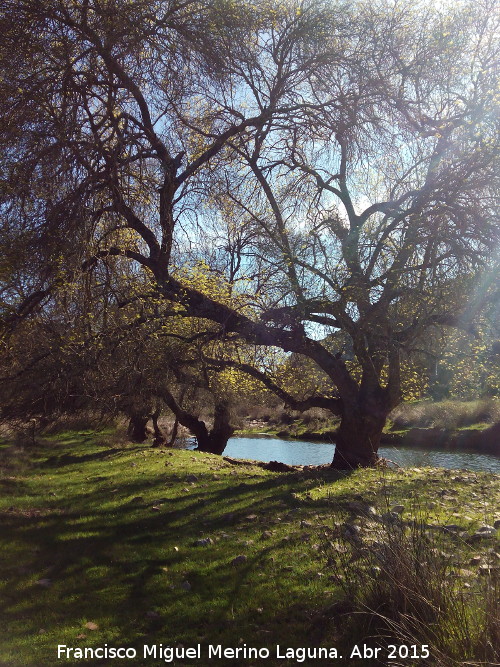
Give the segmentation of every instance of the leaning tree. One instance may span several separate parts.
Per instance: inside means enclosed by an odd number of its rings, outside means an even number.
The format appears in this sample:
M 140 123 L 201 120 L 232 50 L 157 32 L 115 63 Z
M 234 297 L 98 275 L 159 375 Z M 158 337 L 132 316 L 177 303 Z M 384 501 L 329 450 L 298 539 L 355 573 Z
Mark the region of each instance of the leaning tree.
M 7 77 L 0 101 L 6 112 L 2 174 L 3 245 L 14 250 L 1 268 L 9 287 L 1 293 L 5 322 L 10 325 L 47 304 L 57 287 L 113 257 L 123 257 L 152 278 L 155 296 L 176 304 L 175 316 L 210 320 L 230 350 L 237 337 L 257 349 L 272 347 L 309 358 L 330 383 L 329 391 L 298 398 L 284 391 L 265 365 L 219 351 L 205 350 L 205 362 L 215 368 L 234 367 L 257 378 L 297 408 L 323 406 L 341 417 L 333 465 L 344 468 L 375 463 L 385 417 L 400 400 L 401 363 L 432 327 L 465 323 L 493 295 L 498 233 L 496 214 L 498 150 L 498 21 L 491 0 L 461 3 L 456 9 L 434 9 L 427 3 L 272 3 L 123 1 L 4 1 L 2 57 Z M 9 52 L 29 54 L 30 66 L 9 64 Z M 349 351 L 332 343 L 340 330 Z

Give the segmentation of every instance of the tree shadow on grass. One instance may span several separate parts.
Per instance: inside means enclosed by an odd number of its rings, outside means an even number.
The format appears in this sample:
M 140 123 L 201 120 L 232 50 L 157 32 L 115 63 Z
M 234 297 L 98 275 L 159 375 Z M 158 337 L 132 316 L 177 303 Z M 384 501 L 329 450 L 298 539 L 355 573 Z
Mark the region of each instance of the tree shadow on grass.
M 123 455 L 124 449 L 119 447 L 111 447 L 111 448 L 88 453 L 88 454 L 77 455 L 65 453 L 63 454 L 49 457 L 44 462 L 39 465 L 42 467 L 49 467 L 58 468 L 67 465 L 78 464 L 93 461 L 105 460 Z M 142 447 L 127 447 L 126 451 L 127 453 L 142 449 Z
M 306 641 L 311 619 L 319 606 L 303 591 L 289 608 L 273 610 L 273 617 L 253 611 L 248 603 L 259 572 L 266 570 L 276 582 L 262 581 L 263 585 L 274 586 L 273 593 L 279 604 L 281 586 L 285 589 L 278 566 L 270 564 L 273 558 L 279 563 L 282 551 L 289 547 L 279 542 L 257 544 L 249 549 L 247 560 L 236 566 L 232 561 L 242 547 L 233 542 L 225 548 L 221 540 L 209 548 L 195 546 L 196 539 L 225 530 L 235 530 L 235 538 L 253 530 L 266 530 L 269 520 L 283 514 L 281 526 L 290 524 L 290 531 L 297 530 L 297 520 L 292 510 L 301 507 L 311 511 L 332 511 L 332 500 L 328 498 L 298 500 L 294 493 L 308 491 L 313 480 L 320 484 L 346 478 L 344 474 L 326 472 L 284 473 L 263 478 L 248 471 L 243 482 L 236 477 L 234 485 L 202 487 L 205 474 L 200 472 L 198 486 L 182 490 L 182 476 L 163 472 L 154 478 L 138 478 L 120 485 L 116 504 L 110 508 L 110 487 L 94 489 L 89 495 L 75 492 L 65 496 L 65 503 L 78 509 L 61 510 L 55 500 L 46 505 L 48 513 L 41 517 L 5 516 L 3 535 L 9 533 L 16 542 L 19 556 L 18 561 L 5 575 L 3 623 L 11 634 L 27 632 L 36 637 L 42 617 L 48 631 L 55 632 L 59 626 L 81 631 L 83 619 L 113 619 L 125 645 L 140 647 L 145 642 L 187 641 L 205 634 L 212 641 L 237 644 L 241 636 L 257 645 L 285 642 L 289 632 L 289 623 L 303 624 L 302 634 L 297 630 L 297 641 Z M 87 460 L 107 459 L 121 450 L 107 449 Z M 334 500 L 339 504 L 357 494 L 354 488 Z M 165 488 L 165 483 L 177 485 L 176 495 Z M 190 582 L 191 590 L 182 589 L 182 577 Z M 51 580 L 47 588 L 34 582 L 42 579 Z M 155 609 L 170 610 L 166 612 L 155 615 Z M 173 549 L 176 542 L 182 546 L 178 552 Z M 212 473 L 206 473 L 206 480 L 213 479 Z

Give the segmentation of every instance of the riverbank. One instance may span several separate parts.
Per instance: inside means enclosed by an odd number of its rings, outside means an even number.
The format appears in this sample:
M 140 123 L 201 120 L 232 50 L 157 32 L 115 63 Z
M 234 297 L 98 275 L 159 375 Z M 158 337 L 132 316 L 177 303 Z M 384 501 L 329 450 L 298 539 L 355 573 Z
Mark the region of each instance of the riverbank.
M 461 450 L 500 456 L 500 402 L 494 398 L 489 400 L 464 402 L 456 401 L 429 402 L 425 401 L 403 404 L 391 415 L 381 440 L 382 446 L 412 447 L 441 450 Z M 305 441 L 334 443 L 339 422 L 324 412 L 316 410 L 308 414 L 285 412 L 276 414 L 271 417 L 264 412 L 265 418 L 248 418 L 236 433 L 239 437 L 260 434 L 271 435 L 280 438 L 298 439 Z
M 498 661 L 487 637 L 500 630 L 499 608 L 488 591 L 497 584 L 500 559 L 500 475 L 431 469 L 359 470 L 345 476 L 326 468 L 288 467 L 277 473 L 253 462 L 244 463 L 191 451 L 158 449 L 121 442 L 113 433 L 78 432 L 38 439 L 33 443 L 3 443 L 0 449 L 2 594 L 0 633 L 0 664 L 10 666 L 42 667 L 57 662 L 57 645 L 93 648 L 122 646 L 137 650 L 137 658 L 112 661 L 119 665 L 152 665 L 160 662 L 142 658 L 143 646 L 201 647 L 201 660 L 179 659 L 175 664 L 205 666 L 208 646 L 263 648 L 271 652 L 263 662 L 227 657 L 217 661 L 225 665 L 297 665 L 297 656 L 277 657 L 276 648 L 333 648 L 348 657 L 356 644 L 375 648 L 384 627 L 385 607 L 398 615 L 385 630 L 386 642 L 401 644 L 403 633 L 412 644 L 430 645 L 430 664 L 446 665 L 448 659 Z M 405 625 L 404 605 L 414 607 L 413 637 Z M 344 664 L 368 664 L 354 653 Z M 439 617 L 429 622 L 432 609 L 439 609 Z M 63 664 L 83 664 L 70 658 Z
M 485 425 L 481 428 L 472 428 L 452 430 L 433 428 L 410 428 L 399 431 L 393 431 L 389 430 L 383 433 L 380 445 L 388 447 L 413 447 L 431 450 L 452 450 L 471 451 L 482 454 L 488 454 L 500 457 L 500 423 L 492 426 Z M 236 437 L 259 435 L 275 436 L 281 438 L 315 442 L 335 443 L 336 430 L 313 431 L 302 429 L 267 428 L 265 423 L 254 423 L 249 427 L 236 432 Z

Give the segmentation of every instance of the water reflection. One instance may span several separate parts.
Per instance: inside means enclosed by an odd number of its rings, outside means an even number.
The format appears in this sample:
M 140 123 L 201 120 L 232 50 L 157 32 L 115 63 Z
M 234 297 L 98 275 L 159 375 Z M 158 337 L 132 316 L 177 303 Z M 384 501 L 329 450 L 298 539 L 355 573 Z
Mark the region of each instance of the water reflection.
M 250 459 L 267 462 L 274 460 L 291 465 L 318 465 L 331 462 L 334 450 L 333 444 L 292 440 L 286 440 L 263 436 L 259 437 L 250 437 L 231 438 L 223 455 L 235 458 Z M 403 467 L 441 467 L 451 469 L 464 469 L 500 473 L 500 458 L 492 456 L 470 452 L 426 450 L 407 447 L 403 448 L 389 447 L 384 447 L 379 450 L 380 455 Z

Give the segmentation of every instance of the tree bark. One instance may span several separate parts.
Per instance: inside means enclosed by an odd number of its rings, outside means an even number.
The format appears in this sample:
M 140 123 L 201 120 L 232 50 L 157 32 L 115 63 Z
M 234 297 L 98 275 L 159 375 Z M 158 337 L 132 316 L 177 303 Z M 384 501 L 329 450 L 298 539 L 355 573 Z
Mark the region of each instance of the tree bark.
M 161 388 L 158 393 L 175 415 L 177 421 L 183 426 L 189 429 L 191 433 L 195 436 L 198 444 L 197 450 L 221 455 L 224 450 L 228 440 L 234 432 L 233 428 L 230 424 L 230 412 L 228 403 L 224 401 L 220 401 L 215 404 L 214 415 L 214 423 L 210 432 L 204 422 L 195 416 L 181 408 L 179 404 L 171 393 L 165 388 Z
M 176 441 L 177 435 L 178 434 L 179 420 L 176 416 L 174 422 L 169 440 L 166 444 L 169 447 L 173 447 Z
M 158 423 L 158 419 L 160 415 L 160 410 L 159 407 L 156 411 L 151 414 L 152 423 L 153 423 L 154 434 L 153 447 L 157 447 L 165 444 L 167 440 L 165 435 L 161 428 L 159 427 Z
M 230 411 L 227 402 L 220 402 L 215 405 L 214 416 L 214 422 L 212 430 L 206 432 L 206 436 L 197 437 L 198 445 L 197 450 L 220 455 L 221 455 L 225 448 L 229 439 L 234 434 L 234 429 L 230 424 Z
M 128 435 L 133 442 L 139 443 L 143 443 L 147 438 L 147 423 L 149 419 L 148 415 L 145 416 L 141 414 L 131 414 L 127 431 Z
M 368 406 L 365 402 L 355 405 L 348 405 L 344 407 L 340 425 L 336 436 L 334 458 L 330 467 L 340 470 L 350 470 L 360 467 L 367 467 L 375 465 L 379 460 L 378 452 L 383 429 L 385 425 L 388 412 L 383 399 L 371 397 Z

